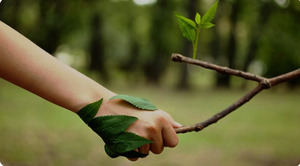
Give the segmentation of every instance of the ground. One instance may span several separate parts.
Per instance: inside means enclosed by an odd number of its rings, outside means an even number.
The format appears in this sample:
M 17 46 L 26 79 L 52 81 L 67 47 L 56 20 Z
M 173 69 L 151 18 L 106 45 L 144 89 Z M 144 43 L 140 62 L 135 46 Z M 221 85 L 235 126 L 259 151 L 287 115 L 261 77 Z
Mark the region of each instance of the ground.
M 51 166 L 64 166 L 68 165 L 77 166 L 86 165 L 90 166 L 111 165 L 124 166 L 128 165 L 159 166 L 180 166 L 184 165 L 195 166 L 203 165 L 212 166 L 218 165 L 227 166 L 237 165 L 242 166 L 275 166 L 288 165 L 295 166 L 300 163 L 300 134 L 299 130 L 300 122 L 300 95 L 299 91 L 289 91 L 273 90 L 264 92 L 225 119 L 199 133 L 180 134 L 180 144 L 174 149 L 166 149 L 162 155 L 151 155 L 147 158 L 134 163 L 130 162 L 123 158 L 111 159 L 105 155 L 101 139 L 95 134 L 74 114 L 50 103 L 22 89 L 1 80 L 0 85 L 0 162 L 6 166 L 32 166 L 36 165 Z M 191 124 L 205 119 L 228 105 L 245 93 L 245 91 L 237 90 L 198 90 L 191 92 L 178 92 L 166 89 L 141 86 L 133 88 L 114 88 L 117 92 L 147 98 L 161 108 L 169 112 L 175 119 L 184 124 Z

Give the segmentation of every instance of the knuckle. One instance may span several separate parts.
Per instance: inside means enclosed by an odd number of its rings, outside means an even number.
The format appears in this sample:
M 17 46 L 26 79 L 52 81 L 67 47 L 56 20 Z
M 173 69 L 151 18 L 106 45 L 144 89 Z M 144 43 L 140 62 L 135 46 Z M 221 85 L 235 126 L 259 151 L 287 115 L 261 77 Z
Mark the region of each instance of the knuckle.
M 162 153 L 164 148 L 162 147 L 158 148 L 156 148 L 151 151 L 155 154 L 161 154 Z
M 167 121 L 166 117 L 162 116 L 158 116 L 157 119 L 157 120 L 159 123 L 163 123 L 167 122 Z
M 172 148 L 177 146 L 178 144 L 178 139 L 175 139 L 169 143 L 168 146 L 169 147 L 171 147 Z
M 155 125 L 147 125 L 146 128 L 147 131 L 152 134 L 155 133 L 159 132 L 158 131 L 158 130 Z

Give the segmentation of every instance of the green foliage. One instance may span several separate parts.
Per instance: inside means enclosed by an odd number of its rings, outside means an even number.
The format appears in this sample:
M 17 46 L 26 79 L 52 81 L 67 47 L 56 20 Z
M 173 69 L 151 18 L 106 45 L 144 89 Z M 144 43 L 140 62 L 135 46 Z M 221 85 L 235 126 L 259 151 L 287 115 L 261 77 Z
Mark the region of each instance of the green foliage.
M 208 29 L 213 27 L 215 25 L 214 24 L 210 22 L 214 19 L 218 6 L 218 1 L 216 1 L 209 9 L 204 15 L 201 19 L 201 15 L 198 13 L 196 13 L 195 20 L 195 21 L 190 20 L 190 19 L 180 15 L 176 15 L 179 27 L 182 33 L 182 35 L 190 41 L 192 42 L 193 46 L 193 58 L 196 59 L 197 57 L 197 53 L 199 37 L 201 29 Z
M 195 17 L 195 21 L 198 26 L 201 22 L 201 15 L 197 12 Z
M 103 116 L 95 118 L 88 124 L 96 133 L 103 136 L 110 137 L 120 133 L 124 131 L 133 123 L 138 119 L 135 117 L 120 115 L 116 116 L 116 115 L 114 116 Z
M 85 123 L 89 123 L 96 115 L 103 101 L 103 99 L 100 99 L 100 100 L 94 103 L 88 105 L 83 108 L 77 113 L 80 117 Z
M 110 139 L 109 140 L 110 142 L 106 144 L 113 152 L 120 154 L 126 153 L 136 149 L 146 144 L 149 144 L 153 141 L 148 140 L 133 133 L 126 132 L 122 132 L 117 136 Z M 141 156 L 136 156 L 139 157 Z
M 215 26 L 213 23 L 208 22 L 208 23 L 201 24 L 201 28 L 208 29 Z
M 150 144 L 152 141 L 148 140 L 133 133 L 127 132 L 126 131 L 127 128 L 138 119 L 134 117 L 122 115 L 110 116 L 103 116 L 94 118 L 96 115 L 102 103 L 103 99 L 98 101 L 90 104 L 81 109 L 78 114 L 83 121 L 95 132 L 102 138 L 105 143 L 105 151 L 107 155 L 113 158 L 120 156 L 123 156 L 131 158 L 138 157 L 144 157 L 148 154 L 142 154 L 134 150 L 146 144 Z M 136 107 L 140 109 L 147 110 L 156 110 L 157 108 L 147 100 L 126 95 L 118 95 L 111 98 L 111 99 L 122 99 L 126 101 Z
M 109 100 L 117 99 L 121 99 L 126 101 L 136 107 L 140 109 L 152 111 L 155 110 L 157 110 L 156 106 L 149 102 L 148 100 L 136 97 L 134 97 L 126 95 L 117 95 L 113 97 Z
M 194 41 L 195 39 L 195 37 L 196 33 L 195 35 L 196 24 L 191 20 L 182 16 L 178 15 L 176 15 L 178 22 L 179 27 L 182 33 L 182 35 L 190 41 Z
M 209 9 L 205 14 L 202 19 L 201 25 L 202 24 L 210 23 L 214 18 L 217 10 L 218 5 L 218 1 L 216 1 Z

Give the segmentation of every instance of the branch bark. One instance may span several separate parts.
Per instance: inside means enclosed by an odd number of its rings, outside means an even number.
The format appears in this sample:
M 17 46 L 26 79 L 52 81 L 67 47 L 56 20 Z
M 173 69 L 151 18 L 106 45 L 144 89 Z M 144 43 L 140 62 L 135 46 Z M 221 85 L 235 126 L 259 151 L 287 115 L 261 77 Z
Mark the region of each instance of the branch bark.
M 258 86 L 239 99 L 231 105 L 225 109 L 206 120 L 202 122 L 195 124 L 191 126 L 186 126 L 176 129 L 176 133 L 181 133 L 194 132 L 192 131 L 198 132 L 211 125 L 218 122 L 221 119 L 225 117 L 249 101 L 258 94 L 265 89 L 268 89 L 281 83 L 300 77 L 300 68 L 291 72 L 284 74 L 271 78 L 267 78 L 250 73 L 222 66 L 217 65 L 203 61 L 183 56 L 179 54 L 173 54 L 171 58 L 174 62 L 179 62 L 191 64 L 199 66 L 219 72 L 225 74 L 237 76 L 245 79 L 258 82 Z

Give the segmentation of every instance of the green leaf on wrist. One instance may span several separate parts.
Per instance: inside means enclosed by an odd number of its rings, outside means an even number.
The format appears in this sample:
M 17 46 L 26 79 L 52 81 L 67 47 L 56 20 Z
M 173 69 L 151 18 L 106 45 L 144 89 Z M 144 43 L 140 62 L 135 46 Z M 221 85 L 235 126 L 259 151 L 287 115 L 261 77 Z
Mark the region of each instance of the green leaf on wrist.
M 113 97 L 109 100 L 117 99 L 121 99 L 126 101 L 136 107 L 143 110 L 148 110 L 152 111 L 157 110 L 157 107 L 148 101 L 148 100 L 136 97 L 134 97 L 126 95 L 117 95 Z
M 77 112 L 77 113 L 83 121 L 87 124 L 95 117 L 101 105 L 102 105 L 103 99 L 100 99 L 99 101 L 89 104 Z

